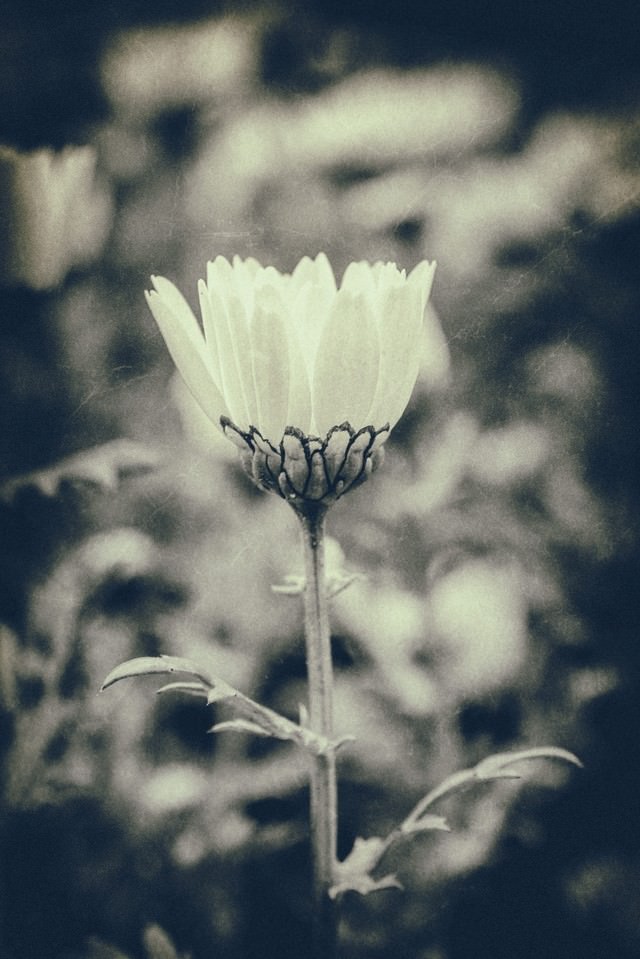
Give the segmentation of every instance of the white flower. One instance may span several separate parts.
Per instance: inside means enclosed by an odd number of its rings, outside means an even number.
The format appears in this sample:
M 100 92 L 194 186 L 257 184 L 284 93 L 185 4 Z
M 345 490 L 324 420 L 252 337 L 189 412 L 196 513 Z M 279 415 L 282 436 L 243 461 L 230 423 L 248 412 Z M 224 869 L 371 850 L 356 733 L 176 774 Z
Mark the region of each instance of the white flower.
M 351 263 L 338 289 L 325 254 L 303 258 L 290 276 L 252 260 L 218 258 L 207 265 L 207 281 L 198 286 L 204 333 L 184 297 L 168 279 L 152 276 L 154 289 L 145 295 L 179 372 L 203 411 L 245 452 L 244 462 L 258 484 L 291 499 L 329 501 L 370 473 L 381 446 L 406 407 L 417 378 L 422 353 L 425 310 L 436 264 L 422 261 L 408 276 L 391 263 Z M 434 337 L 441 357 L 442 333 L 434 328 Z
M 97 255 L 105 240 L 111 217 L 110 200 L 105 191 L 95 183 L 96 151 L 91 147 L 69 147 L 57 153 L 45 148 L 25 153 L 0 145 L 0 202 L 4 215 L 3 226 L 6 240 L 4 254 L 0 259 L 0 278 L 7 284 L 23 284 L 36 289 L 46 289 L 60 283 L 73 266 L 88 262 Z

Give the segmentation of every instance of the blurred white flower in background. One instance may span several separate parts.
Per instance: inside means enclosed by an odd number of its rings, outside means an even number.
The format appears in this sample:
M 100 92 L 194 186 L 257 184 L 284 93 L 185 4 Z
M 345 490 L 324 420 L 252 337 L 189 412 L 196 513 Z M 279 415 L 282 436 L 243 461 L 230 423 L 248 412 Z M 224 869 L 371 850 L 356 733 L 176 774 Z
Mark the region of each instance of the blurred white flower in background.
M 57 153 L 45 148 L 25 153 L 0 145 L 0 212 L 3 224 L 3 234 L 0 240 L 0 280 L 7 285 L 24 285 L 36 289 L 47 289 L 60 283 L 72 267 L 92 261 L 100 253 L 111 223 L 111 199 L 106 191 L 95 184 L 96 151 L 91 147 L 69 147 Z
M 248 18 L 229 16 L 183 25 L 172 24 L 118 33 L 106 49 L 101 71 L 105 92 L 116 111 L 139 120 L 172 107 L 208 103 L 218 97 L 230 96 L 236 99 L 246 95 L 252 84 L 258 61 L 258 24 Z
M 231 264 L 221 256 L 207 266 L 207 282 L 199 281 L 199 294 L 205 336 L 184 297 L 169 280 L 155 276 L 147 300 L 181 376 L 208 418 L 225 432 L 245 454 L 244 462 L 257 484 L 287 497 L 317 501 L 336 498 L 374 469 L 381 445 L 407 406 L 424 358 L 423 376 L 440 382 L 448 369 L 448 350 L 434 313 L 425 314 L 436 265 L 423 260 L 408 276 L 391 263 L 351 263 L 339 288 L 328 260 L 322 253 L 313 260 L 305 256 L 290 275 L 235 256 Z

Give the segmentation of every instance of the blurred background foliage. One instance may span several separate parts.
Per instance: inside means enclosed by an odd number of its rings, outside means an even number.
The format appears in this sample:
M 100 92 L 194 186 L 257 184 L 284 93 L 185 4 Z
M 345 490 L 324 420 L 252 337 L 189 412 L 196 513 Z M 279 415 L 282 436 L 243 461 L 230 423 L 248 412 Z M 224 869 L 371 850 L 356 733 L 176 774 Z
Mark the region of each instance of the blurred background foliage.
M 380 474 L 331 513 L 332 560 L 363 576 L 333 603 L 338 731 L 357 735 L 341 759 L 342 856 L 358 835 L 385 834 L 440 778 L 497 750 L 552 742 L 578 751 L 588 767 L 579 777 L 554 766 L 533 770 L 527 787 L 493 784 L 442 805 L 455 831 L 397 848 L 394 864 L 407 888 L 344 901 L 345 957 L 422 959 L 632 958 L 640 947 L 638 540 L 638 348 L 640 197 L 637 4 L 620 2 L 349 2 L 229 3 L 117 0 L 103 3 L 6 2 L 0 41 L 0 304 L 1 421 L 0 752 L 2 762 L 0 920 L 1 959 L 240 959 L 305 956 L 308 927 L 305 767 L 287 746 L 231 734 L 210 737 L 214 713 L 190 701 L 157 699 L 146 680 L 96 695 L 105 673 L 128 656 L 166 652 L 200 659 L 244 692 L 294 717 L 305 692 L 299 603 L 270 589 L 299 567 L 296 524 L 281 502 L 254 491 L 181 388 L 141 295 L 151 273 L 167 274 L 192 298 L 207 258 L 239 252 L 290 270 L 301 256 L 326 250 L 339 273 L 351 259 L 392 259 L 408 269 L 425 256 L 440 262 L 433 301 L 451 344 L 452 375 L 435 391 L 419 385 Z

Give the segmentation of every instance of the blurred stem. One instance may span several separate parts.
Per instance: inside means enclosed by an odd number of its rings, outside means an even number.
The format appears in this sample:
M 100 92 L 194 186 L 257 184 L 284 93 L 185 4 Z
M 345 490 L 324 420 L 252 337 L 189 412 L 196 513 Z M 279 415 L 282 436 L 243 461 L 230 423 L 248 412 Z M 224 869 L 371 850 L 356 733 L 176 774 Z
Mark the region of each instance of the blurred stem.
M 333 740 L 333 683 L 324 545 L 324 509 L 299 514 L 302 523 L 305 564 L 305 583 L 304 602 L 309 711 L 309 726 L 314 732 Z M 337 834 L 337 798 L 335 752 L 330 748 L 326 754 L 314 756 L 311 774 L 311 839 L 313 864 L 314 916 L 313 941 L 313 959 L 334 959 L 337 947 L 337 924 L 335 906 L 328 893 L 334 881 Z

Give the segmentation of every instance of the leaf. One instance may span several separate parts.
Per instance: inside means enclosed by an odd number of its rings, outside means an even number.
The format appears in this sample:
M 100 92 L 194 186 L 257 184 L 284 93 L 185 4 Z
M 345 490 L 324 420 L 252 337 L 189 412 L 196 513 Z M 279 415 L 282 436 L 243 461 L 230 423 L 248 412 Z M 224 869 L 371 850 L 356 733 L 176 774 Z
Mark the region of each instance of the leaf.
M 333 899 L 348 891 L 355 891 L 363 895 L 386 888 L 402 888 L 395 875 L 389 874 L 375 880 L 371 875 L 387 848 L 387 842 L 379 837 L 371 837 L 367 839 L 357 837 L 351 851 L 344 861 L 337 863 L 335 867 L 335 882 L 329 891 L 329 896 Z
M 140 676 L 159 674 L 171 674 L 177 672 L 183 672 L 191 675 L 202 682 L 208 688 L 214 688 L 216 684 L 206 675 L 198 665 L 185 658 L 170 656 L 161 656 L 159 657 L 139 657 L 125 662 L 114 668 L 108 675 L 103 683 L 101 690 L 104 690 L 120 680 Z
M 148 472 L 157 467 L 160 461 L 158 453 L 142 445 L 126 439 L 120 439 L 80 452 L 62 460 L 52 466 L 13 478 L 0 486 L 0 500 L 10 504 L 22 490 L 33 489 L 48 498 L 56 497 L 65 483 L 97 487 L 101 490 L 112 491 L 126 478 Z
M 509 772 L 509 767 L 524 761 L 539 759 L 558 759 L 583 768 L 582 762 L 571 752 L 563 748 L 550 746 L 551 747 L 536 747 L 511 753 L 494 754 L 481 761 L 474 769 L 475 777 L 480 780 L 488 780 L 507 776 L 519 778 L 518 774 Z
M 157 657 L 139 657 L 125 662 L 114 668 L 107 676 L 101 688 L 105 690 L 120 680 L 141 676 L 170 674 L 181 672 L 194 677 L 196 681 L 168 683 L 158 689 L 159 694 L 174 691 L 206 697 L 207 705 L 226 699 L 232 699 L 235 710 L 242 715 L 238 718 L 215 726 L 209 731 L 214 732 L 232 729 L 294 742 L 309 752 L 320 756 L 334 750 L 352 737 L 344 737 L 336 743 L 262 705 L 246 696 L 223 680 L 210 677 L 193 661 L 181 657 L 161 656 Z
M 271 586 L 272 592 L 281 595 L 299 596 L 303 594 L 306 588 L 305 577 L 295 574 L 287 574 L 284 578 L 284 582 L 280 584 L 275 584 Z
M 509 753 L 500 753 L 489 756 L 473 767 L 459 771 L 446 778 L 443 782 L 428 793 L 416 806 L 400 827 L 402 832 L 413 832 L 413 826 L 422 819 L 426 810 L 445 796 L 475 782 L 483 782 L 501 779 L 520 779 L 522 774 L 510 768 L 522 762 L 539 759 L 558 759 L 582 768 L 582 763 L 572 752 L 559 747 L 536 747 Z
M 293 742 L 307 751 L 317 755 L 321 755 L 337 748 L 337 744 L 301 725 L 258 703 L 236 690 L 231 690 L 236 711 L 244 714 L 241 719 L 231 721 L 234 725 L 226 723 L 219 724 L 210 731 L 217 731 L 232 729 L 248 732 L 252 731 L 260 735 Z
M 434 831 L 439 831 L 450 832 L 451 828 L 444 817 L 430 814 L 421 817 L 418 821 L 407 824 L 402 824 L 401 829 L 402 833 L 409 835 L 421 832 Z
M 130 959 L 130 957 L 111 945 L 95 937 L 91 937 L 86 944 L 86 948 L 85 959 Z
M 402 888 L 395 875 L 390 874 L 376 880 L 372 875 L 388 849 L 402 837 L 433 830 L 449 832 L 450 828 L 444 817 L 427 813 L 427 809 L 441 798 L 474 782 L 508 778 L 520 778 L 520 774 L 510 768 L 520 762 L 538 759 L 558 759 L 581 767 L 582 763 L 573 753 L 558 747 L 535 747 L 517 752 L 496 754 L 483 760 L 474 767 L 457 772 L 448 777 L 420 801 L 405 820 L 385 838 L 356 839 L 352 851 L 342 863 L 338 863 L 335 870 L 336 881 L 329 892 L 332 899 L 349 890 L 365 895 L 376 890 L 393 887 Z
M 366 874 L 363 874 L 335 884 L 329 890 L 329 894 L 330 898 L 335 899 L 342 894 L 349 891 L 354 891 L 364 896 L 370 893 L 390 888 L 404 889 L 402 885 L 394 874 L 389 874 L 377 880 Z
M 243 719 L 239 718 L 218 723 L 209 729 L 211 733 L 215 732 L 232 731 L 248 733 L 252 733 L 264 737 L 269 737 L 273 735 L 263 727 L 256 723 Z
M 177 692 L 199 697 L 203 697 L 208 700 L 209 692 L 208 688 L 200 682 L 175 682 L 164 685 L 157 690 L 157 694 L 161 694 L 171 692 Z

